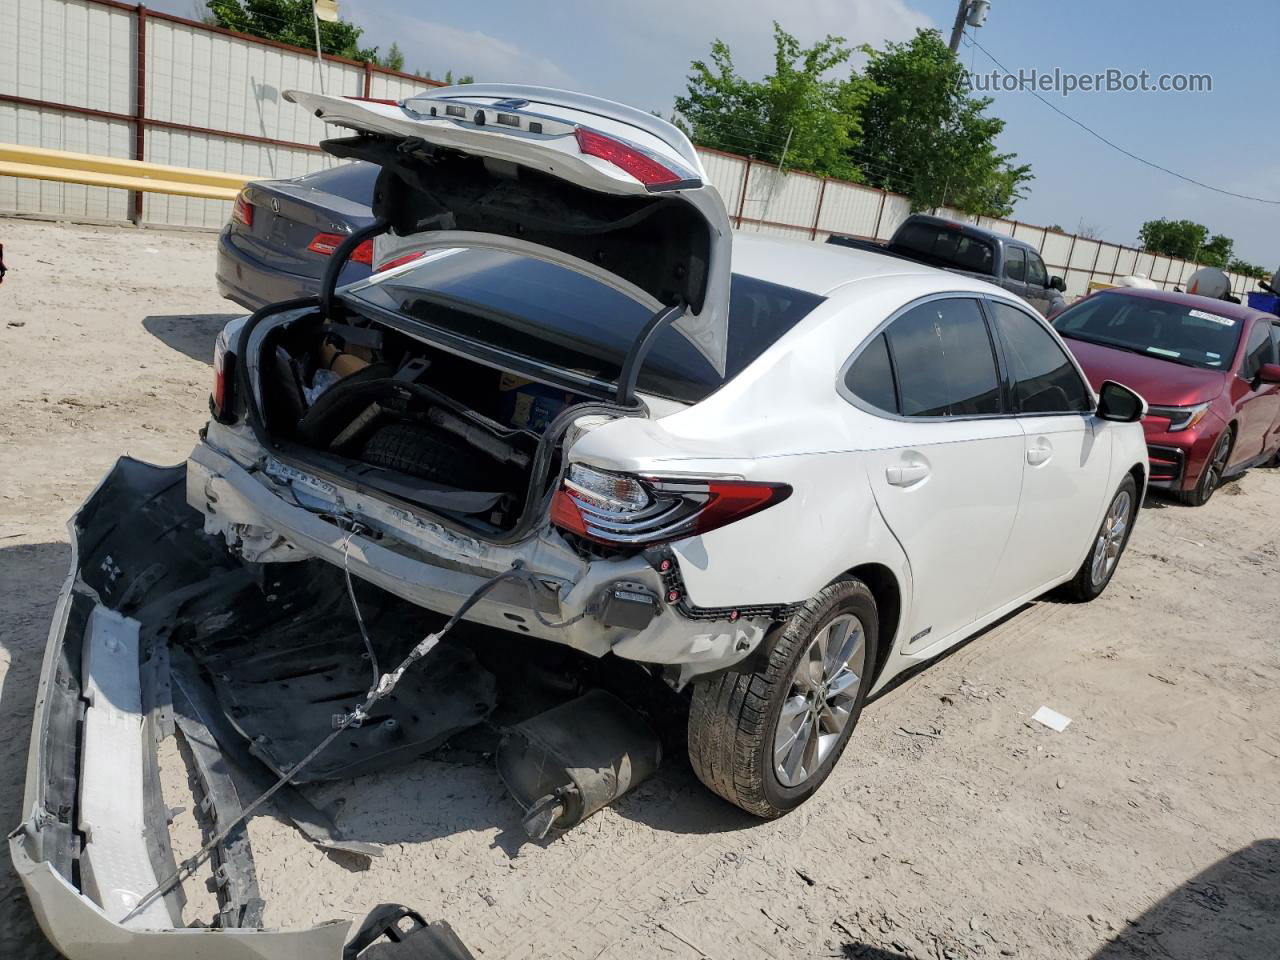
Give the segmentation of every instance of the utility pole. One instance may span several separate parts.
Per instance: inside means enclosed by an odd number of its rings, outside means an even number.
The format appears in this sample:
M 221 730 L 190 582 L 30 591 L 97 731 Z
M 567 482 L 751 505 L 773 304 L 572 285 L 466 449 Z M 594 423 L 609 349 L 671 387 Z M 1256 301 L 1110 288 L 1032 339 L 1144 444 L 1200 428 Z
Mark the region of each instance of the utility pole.
M 981 27 L 985 22 L 991 5 L 989 0 L 959 0 L 958 8 L 951 35 L 949 47 L 952 53 L 957 53 L 966 23 L 976 28 Z

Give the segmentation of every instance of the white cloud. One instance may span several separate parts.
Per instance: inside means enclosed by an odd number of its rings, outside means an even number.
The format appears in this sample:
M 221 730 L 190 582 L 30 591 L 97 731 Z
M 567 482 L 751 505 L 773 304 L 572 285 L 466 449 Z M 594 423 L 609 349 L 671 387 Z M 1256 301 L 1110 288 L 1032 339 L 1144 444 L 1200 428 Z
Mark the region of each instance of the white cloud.
M 406 56 L 406 70 L 429 70 L 435 79 L 442 79 L 446 71 L 452 71 L 454 77 L 470 74 L 479 82 L 508 82 L 574 88 L 579 82 L 549 57 L 527 51 L 511 41 L 477 30 L 462 28 L 380 7 L 376 15 L 362 17 L 360 23 L 366 29 L 361 43 L 376 43 L 383 54 L 395 41 Z

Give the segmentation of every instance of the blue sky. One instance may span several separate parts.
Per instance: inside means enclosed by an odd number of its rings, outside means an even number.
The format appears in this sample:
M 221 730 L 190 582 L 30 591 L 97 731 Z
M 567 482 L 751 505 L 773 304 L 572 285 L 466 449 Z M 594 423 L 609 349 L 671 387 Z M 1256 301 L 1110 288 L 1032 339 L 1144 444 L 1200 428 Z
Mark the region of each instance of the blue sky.
M 365 28 L 365 41 L 385 49 L 398 41 L 411 68 L 474 74 L 478 80 L 509 80 L 570 87 L 667 113 L 683 86 L 690 59 L 705 55 L 714 36 L 729 42 L 742 73 L 758 77 L 770 67 L 772 19 L 808 43 L 830 31 L 856 44 L 908 38 L 917 26 L 936 26 L 949 33 L 956 0 L 646 0 L 640 4 L 577 0 L 428 4 L 413 0 L 340 0 L 343 16 Z M 1078 93 L 1068 98 L 1045 93 L 1057 106 L 1131 151 L 1199 180 L 1245 194 L 1280 200 L 1280 125 L 1275 114 L 1276 41 L 1280 34 L 1280 5 L 1273 0 L 1237 0 L 1212 4 L 1147 0 L 1073 1 L 993 0 L 989 21 L 977 34 L 978 42 L 1008 67 L 1095 73 L 1112 67 L 1132 72 L 1212 74 L 1212 93 Z M 1132 244 L 1142 221 L 1162 216 L 1193 219 L 1236 239 L 1236 254 L 1271 270 L 1280 264 L 1280 206 L 1222 197 L 1141 165 L 1097 141 L 1025 92 L 996 93 L 992 111 L 1008 123 L 1000 145 L 1034 167 L 1031 195 L 1014 211 L 1018 220 L 1075 230 L 1083 222 L 1108 240 Z M 155 0 L 154 7 L 187 16 L 198 15 L 201 0 Z M 994 67 L 981 51 L 962 46 L 962 58 L 980 73 Z

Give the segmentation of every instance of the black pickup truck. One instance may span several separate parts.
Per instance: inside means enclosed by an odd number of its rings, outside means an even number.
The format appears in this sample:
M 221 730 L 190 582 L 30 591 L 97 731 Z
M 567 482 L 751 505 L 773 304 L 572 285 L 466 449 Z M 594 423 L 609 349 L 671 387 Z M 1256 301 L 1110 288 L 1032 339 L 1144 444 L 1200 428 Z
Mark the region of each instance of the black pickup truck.
M 1064 308 L 1065 283 L 1059 276 L 1048 276 L 1044 263 L 1037 250 L 1025 242 L 969 224 L 916 213 L 906 219 L 887 242 L 868 241 L 835 233 L 828 238 L 829 243 L 895 256 L 988 281 L 1022 297 L 1048 318 Z

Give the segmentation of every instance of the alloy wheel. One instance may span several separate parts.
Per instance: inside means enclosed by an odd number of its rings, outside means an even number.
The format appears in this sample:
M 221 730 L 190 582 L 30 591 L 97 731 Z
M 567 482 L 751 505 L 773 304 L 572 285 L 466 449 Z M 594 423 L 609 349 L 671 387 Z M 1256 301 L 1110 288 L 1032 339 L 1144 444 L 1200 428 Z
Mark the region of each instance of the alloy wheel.
M 1122 551 L 1129 526 L 1132 501 L 1130 493 L 1123 489 L 1114 499 L 1100 530 L 1096 541 L 1091 570 L 1091 579 L 1095 586 L 1103 584 L 1112 573 Z
M 773 750 L 774 773 L 784 787 L 797 787 L 812 777 L 838 744 L 849 722 L 865 671 L 866 646 L 863 625 L 855 615 L 843 613 L 817 631 L 796 667 L 778 721 Z
M 1206 468 L 1204 477 L 1202 481 L 1201 500 L 1207 501 L 1220 484 L 1225 470 L 1230 448 L 1230 433 L 1225 433 L 1214 453 L 1213 458 Z

